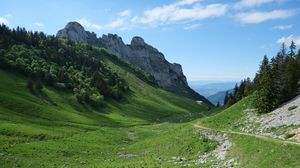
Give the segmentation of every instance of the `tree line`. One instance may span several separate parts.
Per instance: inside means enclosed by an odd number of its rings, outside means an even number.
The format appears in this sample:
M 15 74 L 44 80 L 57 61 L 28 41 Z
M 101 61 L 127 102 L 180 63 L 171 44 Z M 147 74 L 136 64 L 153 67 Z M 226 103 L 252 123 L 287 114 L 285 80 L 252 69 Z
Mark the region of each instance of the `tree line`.
M 269 61 L 269 58 L 265 55 L 260 66 L 252 82 L 249 77 L 241 82 L 239 86 L 237 83 L 232 93 L 226 92 L 224 100 L 224 104 L 226 107 L 230 106 L 245 97 L 254 92 L 255 92 L 256 96 L 255 105 L 259 113 L 265 113 L 270 112 L 276 108 L 283 103 L 295 97 L 299 92 L 300 82 L 300 49 L 296 55 L 296 46 L 293 40 L 288 49 L 284 43 L 282 45 L 280 50 L 275 57 L 272 57 Z
M 300 49 L 297 54 L 296 54 L 296 46 L 293 40 L 289 47 L 288 51 L 284 43 L 280 50 L 274 58 L 273 56 L 270 60 L 265 55 L 261 64 L 258 72 L 255 77 L 254 81 L 257 92 L 257 98 L 255 103 L 257 110 L 261 113 L 266 113 L 271 111 L 278 107 L 281 104 L 295 97 L 299 93 L 300 67 Z

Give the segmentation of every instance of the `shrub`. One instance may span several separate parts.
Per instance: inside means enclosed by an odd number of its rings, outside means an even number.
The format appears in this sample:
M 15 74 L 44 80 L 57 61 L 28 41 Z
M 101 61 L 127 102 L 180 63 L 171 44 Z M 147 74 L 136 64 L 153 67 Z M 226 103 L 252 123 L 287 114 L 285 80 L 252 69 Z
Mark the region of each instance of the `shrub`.
M 287 134 L 286 134 L 284 138 L 287 139 L 288 139 L 296 135 L 295 133 L 289 133 Z
M 291 105 L 288 109 L 288 111 L 290 111 L 295 109 L 299 106 L 294 105 L 292 107 Z
M 97 106 L 102 105 L 103 101 L 104 100 L 102 95 L 98 94 L 94 94 L 96 93 L 92 94 L 89 98 L 90 104 L 93 106 Z

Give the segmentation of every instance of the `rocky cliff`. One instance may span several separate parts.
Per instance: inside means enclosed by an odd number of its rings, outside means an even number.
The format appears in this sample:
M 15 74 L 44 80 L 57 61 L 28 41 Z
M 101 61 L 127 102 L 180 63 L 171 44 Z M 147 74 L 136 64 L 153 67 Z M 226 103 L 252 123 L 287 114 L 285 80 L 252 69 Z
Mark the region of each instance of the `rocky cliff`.
M 210 102 L 190 88 L 187 83 L 186 77 L 183 73 L 181 65 L 174 63 L 170 63 L 165 59 L 164 55 L 155 48 L 148 44 L 140 37 L 133 37 L 130 44 L 125 44 L 122 39 L 122 38 L 114 34 L 102 35 L 102 37 L 97 38 L 96 34 L 84 30 L 83 26 L 76 22 L 69 22 L 64 29 L 58 31 L 57 36 L 61 37 L 65 37 L 70 39 L 76 42 L 83 42 L 100 47 L 105 48 L 122 59 L 126 61 L 139 67 L 149 73 L 153 75 L 156 80 L 161 87 L 167 90 L 196 100 L 200 100 L 206 103 L 210 104 Z

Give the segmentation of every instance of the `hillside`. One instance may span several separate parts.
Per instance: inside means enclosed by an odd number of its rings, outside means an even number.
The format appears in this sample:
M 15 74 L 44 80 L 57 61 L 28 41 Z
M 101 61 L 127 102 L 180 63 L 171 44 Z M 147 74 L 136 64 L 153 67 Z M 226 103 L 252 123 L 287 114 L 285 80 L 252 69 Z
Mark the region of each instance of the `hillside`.
M 299 102 L 299 97 L 294 99 L 268 114 L 257 114 L 256 110 L 253 107 L 256 95 L 252 94 L 226 109 L 209 117 L 201 119 L 196 122 L 196 127 L 202 129 L 221 133 L 229 136 L 229 141 L 235 145 L 228 149 L 228 158 L 233 158 L 238 163 L 238 167 L 269 167 L 270 164 L 273 167 L 297 167 L 299 164 L 299 160 L 297 159 L 300 155 L 299 151 L 300 147 L 300 143 L 298 134 L 299 126 L 298 122 L 299 110 L 296 104 Z
M 57 31 L 57 37 L 61 37 L 69 39 L 75 42 L 81 42 L 89 44 L 98 47 L 104 48 L 118 57 L 124 61 L 132 64 L 142 69 L 153 76 L 157 82 L 159 86 L 167 90 L 182 96 L 205 102 L 207 104 L 211 104 L 207 99 L 196 92 L 188 86 L 187 80 L 183 72 L 181 65 L 176 63 L 169 63 L 165 58 L 163 54 L 155 48 L 145 42 L 143 38 L 139 37 L 133 37 L 130 44 L 125 44 L 122 39 L 122 38 L 114 34 L 102 35 L 102 37 L 97 38 L 96 34 L 85 30 L 84 27 L 77 22 L 69 22 L 64 29 Z

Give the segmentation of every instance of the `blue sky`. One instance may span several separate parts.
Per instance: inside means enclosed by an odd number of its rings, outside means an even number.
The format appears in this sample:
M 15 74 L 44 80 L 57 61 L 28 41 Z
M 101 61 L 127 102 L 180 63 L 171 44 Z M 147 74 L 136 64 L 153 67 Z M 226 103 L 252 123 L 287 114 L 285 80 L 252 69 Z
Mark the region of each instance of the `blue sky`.
M 300 0 L 177 0 L 113 0 L 109 1 L 91 0 L 57 0 L 39 1 L 29 0 L 25 1 L 15 0 L 1 0 L 0 11 L 0 23 L 6 24 L 10 27 L 22 26 L 30 30 L 43 31 L 48 34 L 56 34 L 57 30 L 63 28 L 68 21 L 79 21 L 88 31 L 93 31 L 100 36 L 107 33 L 115 33 L 122 37 L 125 43 L 130 43 L 131 38 L 137 35 L 143 37 L 145 41 L 160 50 L 170 62 L 180 63 L 188 80 L 239 80 L 246 77 L 254 77 L 263 55 L 274 56 L 280 48 L 280 43 L 284 42 L 288 43 L 293 39 L 300 49 Z

